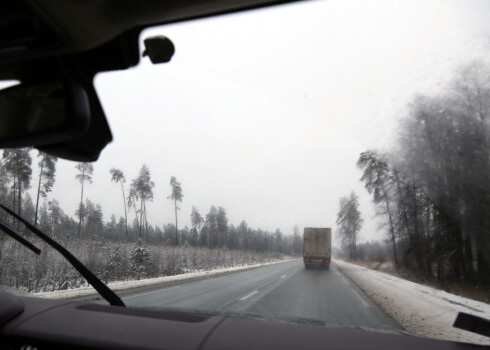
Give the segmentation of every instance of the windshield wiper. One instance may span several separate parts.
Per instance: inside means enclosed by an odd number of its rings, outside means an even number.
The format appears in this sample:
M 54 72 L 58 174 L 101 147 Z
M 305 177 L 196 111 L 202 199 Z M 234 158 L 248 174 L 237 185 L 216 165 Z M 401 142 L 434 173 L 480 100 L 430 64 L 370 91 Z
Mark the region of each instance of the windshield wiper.
M 125 305 L 118 295 L 113 291 L 97 277 L 81 262 L 65 248 L 26 220 L 1 203 L 0 207 L 15 218 L 20 221 L 31 231 L 66 258 L 71 265 L 77 270 L 98 293 L 111 305 L 116 306 L 125 306 Z M 39 254 L 41 251 L 31 243 L 23 238 L 16 232 L 0 221 L 0 229 L 2 230 L 37 254 Z
M 0 229 L 2 230 L 11 237 L 18 241 L 20 243 L 25 246 L 36 254 L 39 255 L 42 251 L 34 245 L 32 243 L 25 239 L 19 234 L 8 226 L 2 222 L 0 220 Z

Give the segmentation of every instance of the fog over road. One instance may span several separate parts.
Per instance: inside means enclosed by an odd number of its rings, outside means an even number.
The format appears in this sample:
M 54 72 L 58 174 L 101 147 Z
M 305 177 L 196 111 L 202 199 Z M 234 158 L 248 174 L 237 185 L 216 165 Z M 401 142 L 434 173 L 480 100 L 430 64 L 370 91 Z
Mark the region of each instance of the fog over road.
M 119 292 L 127 306 L 150 307 L 191 312 L 222 313 L 229 315 L 242 314 L 268 320 L 279 320 L 310 323 L 329 326 L 338 326 L 359 327 L 383 330 L 401 330 L 400 326 L 390 318 L 346 276 L 333 264 L 329 270 L 305 270 L 301 261 L 298 260 L 229 274 L 223 276 L 169 286 L 160 289 Z

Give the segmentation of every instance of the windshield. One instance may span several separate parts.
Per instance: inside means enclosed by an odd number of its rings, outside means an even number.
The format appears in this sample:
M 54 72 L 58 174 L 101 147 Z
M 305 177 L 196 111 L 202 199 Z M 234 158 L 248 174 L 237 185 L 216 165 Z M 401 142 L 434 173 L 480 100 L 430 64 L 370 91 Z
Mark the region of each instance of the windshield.
M 0 181 L 0 201 L 58 240 L 122 297 L 125 305 L 337 327 L 356 327 L 375 331 L 396 332 L 489 345 L 489 339 L 451 327 L 459 311 L 490 318 L 490 182 L 490 4 L 487 0 L 416 1 L 366 0 L 332 0 L 304 2 L 146 29 L 139 40 L 164 35 L 175 44 L 175 54 L 168 64 L 152 64 L 146 56 L 135 69 L 99 74 L 94 82 L 115 139 L 94 163 L 73 163 L 30 149 L 3 150 Z M 96 300 L 83 278 L 57 254 L 44 246 L 39 257 L 4 235 L 0 235 L 0 284 L 9 290 L 44 297 Z M 22 225 L 1 213 L 0 218 L 32 238 Z

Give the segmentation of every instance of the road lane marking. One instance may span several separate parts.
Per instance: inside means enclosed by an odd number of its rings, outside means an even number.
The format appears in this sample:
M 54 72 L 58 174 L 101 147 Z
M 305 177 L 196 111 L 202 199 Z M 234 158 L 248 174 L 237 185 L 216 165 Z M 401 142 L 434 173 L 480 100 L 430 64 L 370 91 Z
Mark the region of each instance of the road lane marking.
M 125 299 L 137 297 L 145 295 L 147 295 L 151 294 L 164 292 L 173 289 L 180 288 L 180 286 L 175 286 L 170 288 L 162 289 L 155 291 L 145 293 L 133 295 L 125 297 L 122 297 L 122 299 Z
M 256 291 L 254 291 L 246 295 L 239 299 L 241 301 L 243 301 L 258 293 L 257 289 Z
M 281 279 L 287 277 L 286 273 L 285 275 L 283 275 L 280 277 Z
M 341 278 L 348 286 L 349 284 L 349 283 L 342 275 Z
M 358 292 L 353 289 L 353 291 L 361 301 L 362 303 L 365 307 L 369 307 L 369 304 L 357 293 Z

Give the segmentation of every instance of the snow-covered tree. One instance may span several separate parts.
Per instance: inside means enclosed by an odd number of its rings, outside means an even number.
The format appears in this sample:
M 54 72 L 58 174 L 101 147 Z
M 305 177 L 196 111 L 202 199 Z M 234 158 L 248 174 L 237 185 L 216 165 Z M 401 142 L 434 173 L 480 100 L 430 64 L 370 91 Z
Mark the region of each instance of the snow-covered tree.
M 149 247 L 145 246 L 142 240 L 138 239 L 134 246 L 130 257 L 131 265 L 130 269 L 132 274 L 138 279 L 143 278 L 147 276 L 151 268 L 151 253 Z

